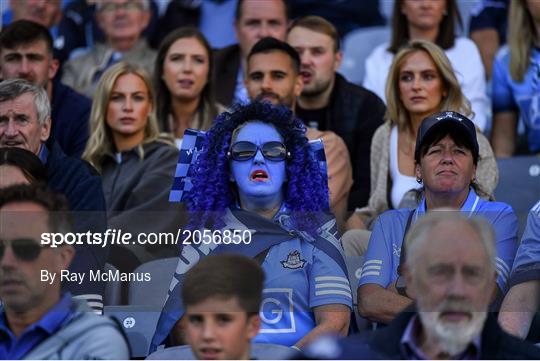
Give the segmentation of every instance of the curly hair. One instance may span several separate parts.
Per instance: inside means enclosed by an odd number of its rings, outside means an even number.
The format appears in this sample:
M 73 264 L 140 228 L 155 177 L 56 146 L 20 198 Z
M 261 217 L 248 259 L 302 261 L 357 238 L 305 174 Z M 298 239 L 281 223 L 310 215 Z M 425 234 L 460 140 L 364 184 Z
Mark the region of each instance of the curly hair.
M 294 116 L 290 109 L 283 106 L 274 106 L 268 103 L 253 102 L 247 105 L 237 105 L 229 112 L 224 112 L 217 117 L 214 124 L 206 134 L 203 144 L 203 150 L 190 170 L 193 187 L 186 199 L 186 204 L 191 216 L 190 228 L 195 229 L 205 227 L 210 228 L 223 227 L 222 219 L 226 209 L 236 203 L 236 191 L 230 180 L 229 160 L 227 156 L 234 130 L 251 120 L 273 125 L 283 138 L 285 146 L 291 155 L 286 164 L 287 182 L 285 186 L 284 204 L 292 213 L 293 223 L 296 229 L 314 235 L 322 219 L 323 214 L 329 212 L 327 181 L 326 175 L 321 170 L 314 153 L 305 136 L 306 129 L 302 121 Z

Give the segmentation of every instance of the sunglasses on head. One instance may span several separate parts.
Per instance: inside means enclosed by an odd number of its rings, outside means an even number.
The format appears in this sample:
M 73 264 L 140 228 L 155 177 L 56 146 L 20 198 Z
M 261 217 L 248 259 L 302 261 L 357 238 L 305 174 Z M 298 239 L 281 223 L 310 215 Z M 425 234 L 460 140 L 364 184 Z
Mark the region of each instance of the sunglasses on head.
M 253 158 L 260 149 L 265 159 L 273 161 L 283 161 L 291 156 L 283 143 L 276 141 L 265 142 L 261 147 L 251 142 L 245 141 L 240 141 L 233 144 L 227 154 L 229 158 L 238 161 L 245 161 Z
M 32 239 L 17 239 L 9 241 L 0 240 L 0 259 L 4 256 L 4 252 L 8 244 L 11 247 L 13 252 L 18 259 L 24 261 L 32 261 L 38 258 L 41 252 L 42 248 L 40 244 L 36 241 Z

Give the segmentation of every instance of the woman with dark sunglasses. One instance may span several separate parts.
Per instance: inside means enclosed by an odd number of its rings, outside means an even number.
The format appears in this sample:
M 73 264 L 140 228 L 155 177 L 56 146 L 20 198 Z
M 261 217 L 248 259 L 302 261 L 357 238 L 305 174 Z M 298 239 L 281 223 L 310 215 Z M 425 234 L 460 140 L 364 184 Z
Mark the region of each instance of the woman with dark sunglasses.
M 261 331 L 254 342 L 301 347 L 322 333 L 347 334 L 352 298 L 337 233 L 336 220 L 329 216 L 328 194 L 326 176 L 305 136 L 306 129 L 301 120 L 295 118 L 290 110 L 282 106 L 254 102 L 218 116 L 212 128 L 206 133 L 201 152 L 189 172 L 193 186 L 186 199 L 191 221 L 189 227 L 193 230 L 220 232 L 240 230 L 249 230 L 251 236 L 238 244 L 227 246 L 214 237 L 210 244 L 203 245 L 194 237 L 191 245 L 184 247 L 182 255 L 211 254 L 230 252 L 252 257 L 260 262 L 266 274 L 265 291 L 261 316 Z M 165 321 L 166 316 L 162 316 L 163 321 L 158 326 L 153 345 L 159 345 L 177 319 Z M 181 259 L 172 283 L 181 287 L 184 263 Z M 174 308 L 170 299 L 164 310 L 173 310 L 181 317 L 183 311 Z M 173 336 L 181 335 L 181 321 L 173 329 Z M 174 289 L 173 294 L 181 294 Z

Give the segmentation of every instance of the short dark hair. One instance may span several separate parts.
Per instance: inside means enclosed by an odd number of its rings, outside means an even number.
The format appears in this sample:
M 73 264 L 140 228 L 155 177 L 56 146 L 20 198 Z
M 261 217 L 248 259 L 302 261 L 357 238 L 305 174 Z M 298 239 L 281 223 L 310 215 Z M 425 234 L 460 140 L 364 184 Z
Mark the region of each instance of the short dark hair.
M 335 27 L 332 23 L 325 19 L 319 16 L 310 15 L 295 19 L 289 28 L 288 32 L 292 31 L 293 28 L 298 27 L 302 27 L 318 33 L 321 33 L 328 36 L 333 40 L 334 44 L 334 52 L 338 52 L 341 47 L 340 38 L 338 33 Z
M 300 65 L 301 61 L 298 53 L 295 49 L 285 42 L 279 40 L 272 37 L 264 37 L 257 42 L 252 48 L 248 55 L 247 60 L 249 63 L 250 58 L 255 55 L 261 53 L 266 54 L 275 51 L 279 51 L 284 53 L 289 56 L 292 62 L 294 71 L 298 74 L 300 73 Z
M 243 14 L 242 13 L 242 6 L 244 1 L 242 0 L 238 0 L 236 5 L 234 17 L 235 21 L 239 21 Z M 285 17 L 287 21 L 290 17 L 290 9 L 288 4 L 286 0 L 282 0 L 285 10 Z
M 13 49 L 19 46 L 33 43 L 37 41 L 44 41 L 47 49 L 51 56 L 53 53 L 53 39 L 48 29 L 42 25 L 28 20 L 17 20 L 3 29 L 0 34 L 0 49 Z
M 263 285 L 264 281 L 264 272 L 257 262 L 244 256 L 231 254 L 222 254 L 224 255 L 209 256 L 205 257 L 189 270 L 185 277 L 184 284 L 182 288 L 182 299 L 185 306 L 193 306 L 206 300 L 213 297 L 230 298 L 237 297 L 240 307 L 249 314 L 258 314 L 261 305 Z
M 454 45 L 456 36 L 455 31 L 456 22 L 462 30 L 463 29 L 463 25 L 456 0 L 446 0 L 446 14 L 439 25 L 439 29 L 435 44 L 446 50 L 451 49 Z M 405 0 L 395 0 L 392 18 L 392 36 L 388 50 L 393 53 L 396 54 L 398 50 L 410 40 L 410 37 L 408 25 L 408 19 L 402 11 L 403 4 Z
M 72 231 L 72 218 L 70 213 L 67 199 L 62 194 L 56 193 L 45 187 L 44 185 L 38 184 L 27 185 L 27 184 L 8 186 L 0 191 L 0 209 L 8 204 L 14 203 L 29 202 L 38 204 L 48 211 L 48 219 L 51 232 L 58 233 L 67 233 Z
M 5 165 L 13 166 L 19 168 L 30 183 L 39 183 L 46 184 L 48 179 L 47 174 L 47 170 L 39 158 L 32 152 L 25 149 L 14 147 L 2 147 L 0 150 L 0 166 Z

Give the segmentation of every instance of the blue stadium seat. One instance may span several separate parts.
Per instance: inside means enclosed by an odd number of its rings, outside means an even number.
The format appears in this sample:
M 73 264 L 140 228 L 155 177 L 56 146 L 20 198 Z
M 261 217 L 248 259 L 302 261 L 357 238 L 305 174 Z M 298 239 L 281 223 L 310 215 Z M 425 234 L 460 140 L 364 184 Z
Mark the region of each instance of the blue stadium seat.
M 390 40 L 391 32 L 391 28 L 387 26 L 374 27 L 359 29 L 351 32 L 345 36 L 343 43 L 343 61 L 338 71 L 348 80 L 353 83 L 361 85 L 364 77 L 365 69 L 365 60 L 375 48 L 381 44 Z
M 148 262 L 141 265 L 134 270 L 135 273 L 149 273 L 152 281 L 146 282 L 138 282 L 134 281 L 130 283 L 129 290 L 128 303 L 131 305 L 148 305 L 157 306 L 157 309 L 161 310 L 161 307 L 164 305 L 171 281 L 178 262 L 178 257 L 172 257 L 170 258 L 160 259 Z
M 104 315 L 117 320 L 126 334 L 131 351 L 131 356 L 135 358 L 143 358 L 147 356 L 151 341 L 154 334 L 159 317 L 161 313 L 161 307 L 151 306 L 139 306 L 126 305 L 122 306 L 104 306 Z
M 528 213 L 530 209 L 540 198 L 540 157 L 536 156 L 517 156 L 512 158 L 498 159 L 497 161 L 499 172 L 499 182 L 495 192 L 495 196 L 496 200 L 510 204 L 514 208 L 519 220 L 519 235 L 520 239 L 525 226 Z
M 256 344 L 252 344 L 251 355 L 251 359 L 272 359 L 276 360 L 295 359 L 299 354 L 292 348 L 280 345 L 270 344 L 262 344 L 258 343 Z M 145 359 L 150 360 L 169 360 L 173 359 L 180 360 L 192 360 L 196 359 L 192 352 L 191 348 L 188 344 L 183 346 L 179 346 L 162 349 L 151 354 Z

